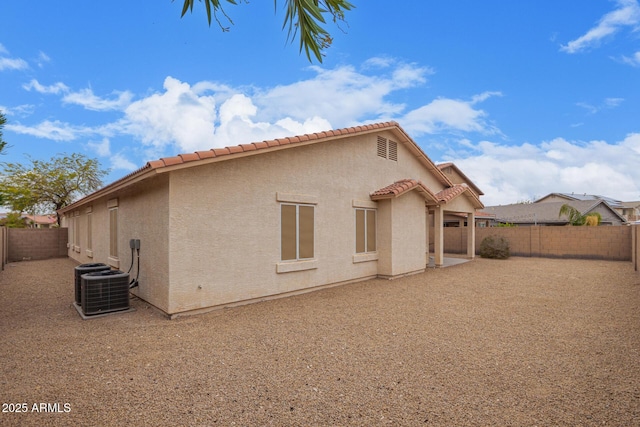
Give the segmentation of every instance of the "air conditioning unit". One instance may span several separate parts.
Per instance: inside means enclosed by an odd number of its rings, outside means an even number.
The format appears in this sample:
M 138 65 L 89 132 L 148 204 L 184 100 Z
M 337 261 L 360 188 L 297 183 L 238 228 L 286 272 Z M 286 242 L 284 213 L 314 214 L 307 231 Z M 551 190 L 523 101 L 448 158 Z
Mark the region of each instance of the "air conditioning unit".
M 130 309 L 129 308 L 129 274 L 123 272 L 118 270 L 106 270 L 96 272 L 88 273 L 81 276 L 81 305 L 83 314 L 88 316 Z
M 74 276 L 75 280 L 75 302 L 77 305 L 81 305 L 81 276 L 88 273 L 100 271 L 110 270 L 111 268 L 107 265 L 103 263 L 89 263 L 85 264 L 82 264 L 75 267 L 75 272 Z

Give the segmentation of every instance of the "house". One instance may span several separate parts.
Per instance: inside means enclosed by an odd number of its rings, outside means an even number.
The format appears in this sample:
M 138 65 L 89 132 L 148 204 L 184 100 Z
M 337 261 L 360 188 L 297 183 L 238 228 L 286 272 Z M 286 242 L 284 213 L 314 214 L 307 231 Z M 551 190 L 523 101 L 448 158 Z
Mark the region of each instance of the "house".
M 629 222 L 635 222 L 640 221 L 640 201 L 633 201 L 629 202 L 620 202 L 620 208 L 615 209 Z
M 534 203 L 562 202 L 583 201 L 594 201 L 602 200 L 606 202 L 610 207 L 616 209 L 621 208 L 621 201 L 610 198 L 605 196 L 574 193 L 551 193 L 533 202 Z
M 494 226 L 501 224 L 512 224 L 521 226 L 542 225 L 550 226 L 565 225 L 570 224 L 566 215 L 560 216 L 559 213 L 561 208 L 565 203 L 577 209 L 583 215 L 596 212 L 600 214 L 602 218 L 601 225 L 622 225 L 626 223 L 624 218 L 604 200 L 566 200 L 561 200 L 493 206 L 488 206 L 483 209 L 483 213 L 494 215 L 496 219 L 489 225 Z
M 69 229 L 69 256 L 80 263 L 103 262 L 124 271 L 134 264 L 130 243 L 140 240 L 139 286 L 132 290 L 136 295 L 173 317 L 178 315 L 298 293 L 329 286 L 373 278 L 393 278 L 424 271 L 429 259 L 428 244 L 430 234 L 436 239 L 434 257 L 437 266 L 443 265 L 443 217 L 450 212 L 464 213 L 473 219 L 475 210 L 484 206 L 469 185 L 455 184 L 439 169 L 396 122 L 386 122 L 191 153 L 150 161 L 144 167 L 60 210 L 63 225 Z M 468 257 L 474 257 L 475 227 L 468 227 Z M 429 214 L 434 217 L 434 226 L 429 225 Z
M 32 228 L 51 228 L 57 226 L 57 218 L 55 214 L 43 215 L 26 215 L 26 214 L 22 216 L 27 220 L 27 224 Z
M 20 214 L 16 214 L 23 220 L 26 227 L 31 228 L 48 228 L 57 227 L 57 218 L 55 214 L 43 215 Z M 7 217 L 8 213 L 0 213 L 0 219 L 4 221 Z

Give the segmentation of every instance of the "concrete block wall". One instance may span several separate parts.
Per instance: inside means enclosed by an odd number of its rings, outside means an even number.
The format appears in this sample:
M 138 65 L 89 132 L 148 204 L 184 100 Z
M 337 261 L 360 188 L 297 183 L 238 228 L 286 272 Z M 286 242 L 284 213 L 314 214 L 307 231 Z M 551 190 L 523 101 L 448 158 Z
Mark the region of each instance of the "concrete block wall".
M 578 227 L 566 226 L 557 227 L 543 226 L 533 226 L 529 227 L 506 227 L 476 228 L 476 253 L 478 253 L 480 245 L 483 239 L 491 235 L 501 236 L 507 239 L 510 245 L 511 254 L 515 256 L 592 259 L 632 261 L 632 234 L 633 228 L 625 226 Z M 466 228 L 448 227 L 444 229 L 444 252 L 466 254 Z
M 38 260 L 51 258 L 66 257 L 67 253 L 68 232 L 67 228 L 37 229 L 24 229 L 10 228 L 6 230 L 7 232 L 7 262 L 13 262 L 25 260 Z

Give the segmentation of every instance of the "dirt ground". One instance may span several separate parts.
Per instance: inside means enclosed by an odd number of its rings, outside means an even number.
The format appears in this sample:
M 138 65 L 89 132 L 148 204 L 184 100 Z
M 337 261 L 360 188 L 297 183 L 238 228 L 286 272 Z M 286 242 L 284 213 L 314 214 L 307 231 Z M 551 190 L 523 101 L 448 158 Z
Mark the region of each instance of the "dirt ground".
M 131 302 L 136 311 L 83 321 L 73 306 L 73 263 L 69 258 L 8 264 L 0 276 L 0 399 L 2 403 L 1 426 L 131 425 L 178 426 L 365 426 L 384 425 L 407 426 L 635 426 L 640 425 L 640 276 L 629 262 L 514 258 L 504 261 L 482 259 L 393 281 L 373 280 L 170 321 L 138 299 Z

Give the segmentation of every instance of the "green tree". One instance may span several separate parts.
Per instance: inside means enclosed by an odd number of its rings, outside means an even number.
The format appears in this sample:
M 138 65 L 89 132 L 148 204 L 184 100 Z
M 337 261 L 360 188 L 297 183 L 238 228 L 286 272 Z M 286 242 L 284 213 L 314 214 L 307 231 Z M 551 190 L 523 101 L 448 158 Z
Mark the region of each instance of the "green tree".
M 4 126 L 6 123 L 6 118 L 2 112 L 0 110 L 0 154 L 4 154 L 4 151 L 7 147 L 7 143 L 3 138 L 3 130 Z
M 16 163 L 3 163 L 4 169 L 3 175 L 0 179 L 0 193 L 2 204 L 17 212 L 27 212 L 31 213 L 56 211 L 70 204 L 80 197 L 98 189 L 102 186 L 102 179 L 108 172 L 101 169 L 98 161 L 87 157 L 81 154 L 73 154 L 54 157 L 50 161 L 34 160 L 30 159 L 31 163 L 29 167 Z M 58 226 L 61 220 L 58 216 Z
M 570 224 L 574 226 L 580 226 L 584 225 L 591 226 L 596 226 L 600 224 L 602 219 L 601 215 L 597 212 L 593 212 L 585 215 L 582 215 L 580 211 L 573 207 L 567 204 L 563 204 L 560 209 L 559 213 L 559 217 L 566 215 Z
M 8 228 L 27 228 L 27 220 L 18 212 L 10 212 L 6 214 L 6 217 L 0 220 L 0 226 L 4 226 Z
M 311 54 L 320 62 L 322 62 L 323 51 L 332 44 L 332 38 L 324 26 L 326 24 L 325 15 L 331 16 L 334 23 L 345 22 L 345 11 L 349 11 L 355 7 L 348 0 L 285 0 L 285 7 L 286 11 L 283 25 L 283 29 L 288 27 L 288 39 L 292 42 L 298 36 L 300 43 L 300 53 L 304 49 L 308 60 L 312 61 Z M 225 11 L 221 0 L 197 0 L 204 1 L 209 25 L 210 25 L 213 17 L 224 32 L 230 30 L 221 23 L 218 14 L 222 14 L 227 21 L 233 25 L 233 21 Z M 187 11 L 193 12 L 194 0 L 184 0 L 181 17 L 185 15 Z M 238 5 L 238 0 L 225 0 L 233 5 Z M 274 5 L 277 9 L 278 0 L 274 0 Z

